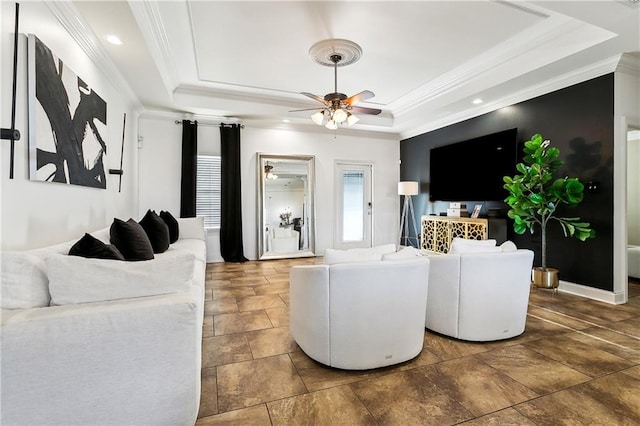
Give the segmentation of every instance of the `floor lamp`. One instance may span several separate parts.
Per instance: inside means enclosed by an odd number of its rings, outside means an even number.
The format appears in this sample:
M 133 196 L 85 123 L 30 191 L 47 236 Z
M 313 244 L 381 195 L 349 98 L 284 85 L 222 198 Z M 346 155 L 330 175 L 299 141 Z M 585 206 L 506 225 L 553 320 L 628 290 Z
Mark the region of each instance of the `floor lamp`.
M 402 181 L 398 183 L 398 195 L 404 195 L 404 201 L 400 226 L 398 234 L 398 246 L 400 246 L 404 243 L 406 245 L 410 245 L 410 237 L 408 236 L 409 228 L 408 217 L 410 214 L 415 233 L 416 246 L 418 241 L 418 231 L 415 219 L 415 216 L 411 196 L 418 194 L 418 182 L 414 181 Z

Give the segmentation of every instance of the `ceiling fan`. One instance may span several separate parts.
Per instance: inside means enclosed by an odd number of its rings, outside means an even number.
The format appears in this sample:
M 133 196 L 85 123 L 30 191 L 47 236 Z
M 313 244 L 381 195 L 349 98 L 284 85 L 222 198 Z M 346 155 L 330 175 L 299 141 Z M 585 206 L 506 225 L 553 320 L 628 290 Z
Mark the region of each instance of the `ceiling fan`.
M 338 39 L 329 39 L 314 44 L 309 51 L 314 60 L 322 65 L 334 67 L 334 92 L 321 97 L 307 92 L 300 93 L 322 104 L 322 107 L 293 110 L 289 112 L 321 109 L 310 117 L 318 125 L 325 125 L 328 129 L 335 130 L 340 123 L 347 122 L 348 126 L 355 124 L 360 119 L 353 113 L 373 115 L 381 114 L 381 109 L 355 106 L 358 102 L 370 99 L 375 96 L 372 91 L 366 90 L 349 97 L 337 90 L 337 70 L 338 66 L 348 65 L 358 60 L 362 53 L 360 46 L 348 40 Z

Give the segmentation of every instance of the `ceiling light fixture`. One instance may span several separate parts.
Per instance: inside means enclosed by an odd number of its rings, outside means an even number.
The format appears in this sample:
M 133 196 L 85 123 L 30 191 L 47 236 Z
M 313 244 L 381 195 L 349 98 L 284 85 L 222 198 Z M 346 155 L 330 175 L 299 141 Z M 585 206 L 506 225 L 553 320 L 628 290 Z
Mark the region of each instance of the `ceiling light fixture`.
M 278 179 L 278 176 L 274 173 L 273 172 L 273 166 L 266 164 L 264 167 L 265 179 L 269 180 L 273 180 Z
M 318 111 L 311 116 L 311 118 L 315 124 L 319 125 L 319 126 L 323 124 L 324 118 L 324 111 Z
M 472 101 L 472 102 L 475 106 L 476 105 L 483 103 L 483 100 L 481 98 L 477 98 Z
M 347 103 L 347 96 L 337 92 L 337 71 L 338 63 L 343 60 L 343 56 L 339 54 L 332 54 L 329 58 L 334 67 L 334 93 L 327 95 L 324 99 L 327 103 L 327 107 L 322 111 L 314 113 L 311 117 L 315 124 L 320 125 L 324 124 L 327 129 L 336 130 L 340 124 L 346 121 L 349 127 L 359 120 L 349 111 L 352 107 L 350 101 Z M 349 63 L 353 63 L 360 57 L 361 53 L 360 47 L 354 43 L 354 50 L 353 57 L 349 57 Z M 354 117 L 351 121 L 347 121 L 350 115 Z M 325 115 L 327 118 L 326 124 L 324 122 Z
M 336 130 L 339 124 L 346 123 L 349 127 L 358 122 L 359 118 L 353 113 L 376 115 L 381 113 L 380 109 L 357 106 L 353 105 L 358 102 L 368 100 L 374 96 L 373 92 L 366 90 L 350 97 L 337 91 L 337 67 L 348 65 L 357 62 L 363 53 L 361 47 L 352 41 L 341 39 L 326 39 L 315 44 L 309 49 L 309 54 L 315 62 L 325 66 L 330 66 L 334 68 L 334 91 L 322 97 L 306 92 L 301 93 L 323 104 L 322 109 L 312 114 L 311 118 L 314 123 L 332 130 Z M 308 108 L 289 112 L 304 111 L 317 108 Z
M 349 126 L 351 126 L 359 121 L 359 118 L 351 113 L 352 112 L 348 112 L 347 115 L 348 115 L 347 120 L 348 127 Z
M 109 34 L 104 37 L 106 41 L 113 45 L 118 46 L 123 45 L 124 43 L 118 36 L 111 34 Z

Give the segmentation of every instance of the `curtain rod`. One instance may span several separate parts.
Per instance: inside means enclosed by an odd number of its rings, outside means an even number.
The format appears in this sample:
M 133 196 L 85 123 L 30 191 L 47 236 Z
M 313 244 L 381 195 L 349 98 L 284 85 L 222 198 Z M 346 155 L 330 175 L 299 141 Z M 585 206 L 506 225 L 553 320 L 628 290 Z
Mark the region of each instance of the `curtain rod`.
M 219 127 L 230 126 L 233 124 L 238 124 L 236 123 L 223 123 L 215 124 L 203 122 L 198 122 L 199 127 L 200 126 L 204 126 Z M 182 124 L 182 120 L 175 120 L 174 124 L 180 125 Z M 243 124 L 239 124 L 239 125 L 242 130 L 245 126 Z M 195 122 L 191 120 L 187 121 L 193 122 Z

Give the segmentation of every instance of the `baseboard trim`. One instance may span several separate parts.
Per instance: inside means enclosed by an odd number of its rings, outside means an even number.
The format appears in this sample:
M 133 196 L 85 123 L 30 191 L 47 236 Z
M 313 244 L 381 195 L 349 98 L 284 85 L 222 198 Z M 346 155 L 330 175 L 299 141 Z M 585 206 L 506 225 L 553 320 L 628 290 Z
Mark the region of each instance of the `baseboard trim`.
M 612 304 L 623 304 L 627 302 L 625 294 L 621 292 L 617 293 L 616 292 L 599 289 L 566 281 L 560 280 L 559 284 L 558 291 L 575 295 Z

